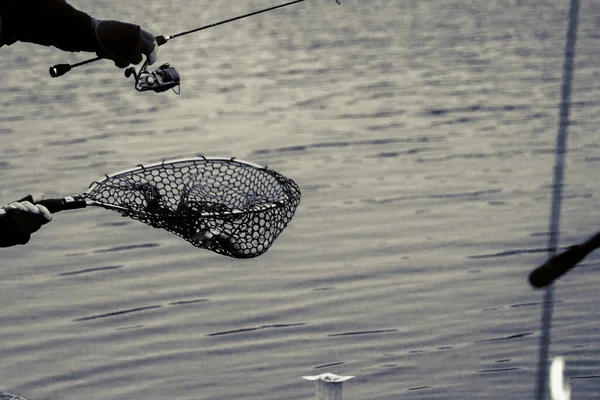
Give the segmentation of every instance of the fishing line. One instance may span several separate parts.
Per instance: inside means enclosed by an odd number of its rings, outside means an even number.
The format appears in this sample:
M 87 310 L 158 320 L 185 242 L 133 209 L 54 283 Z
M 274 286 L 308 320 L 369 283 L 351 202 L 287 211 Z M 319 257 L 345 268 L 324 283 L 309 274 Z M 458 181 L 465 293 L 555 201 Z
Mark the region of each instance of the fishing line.
M 548 246 L 549 250 L 549 256 L 552 257 L 556 252 L 559 236 L 565 163 L 565 157 L 567 150 L 567 142 L 573 75 L 579 11 L 579 0 L 570 0 L 569 18 L 565 49 L 561 93 L 560 116 L 556 144 L 553 186 Z M 548 368 L 551 324 L 553 309 L 554 288 L 552 284 L 545 289 L 542 307 L 541 332 L 539 347 L 538 372 L 536 390 L 536 399 L 541 400 L 546 400 L 548 385 Z
M 136 81 L 136 90 L 141 91 L 152 90 L 156 92 L 161 92 L 179 86 L 179 75 L 175 69 L 168 64 L 163 64 L 156 72 L 151 72 L 147 70 L 147 60 L 141 68 L 139 72 L 135 72 L 135 67 L 130 67 L 125 73 L 127 77 L 133 75 Z M 190 34 L 245 18 L 277 9 L 306 1 L 307 0 L 294 0 L 289 2 L 256 11 L 210 24 L 197 28 L 170 35 L 162 35 L 155 37 L 156 42 L 158 46 L 162 46 L 172 39 Z M 100 57 L 96 57 L 73 64 L 57 64 L 49 68 L 50 75 L 54 78 L 62 76 L 74 68 L 98 61 L 104 59 Z M 167 78 L 162 86 L 161 75 Z M 341 5 L 341 0 L 334 0 L 339 5 Z M 150 78 L 151 82 L 146 82 L 146 78 Z M 145 79 L 139 79 L 140 76 Z

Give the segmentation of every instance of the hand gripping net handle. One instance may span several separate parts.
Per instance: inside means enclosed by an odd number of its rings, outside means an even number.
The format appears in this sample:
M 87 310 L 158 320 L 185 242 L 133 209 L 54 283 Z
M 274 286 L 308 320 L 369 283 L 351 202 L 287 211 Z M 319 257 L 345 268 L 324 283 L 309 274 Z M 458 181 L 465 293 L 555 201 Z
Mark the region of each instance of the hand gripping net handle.
M 111 175 L 99 182 L 94 182 L 84 196 L 94 204 L 117 211 L 123 215 L 140 221 L 156 228 L 164 229 L 177 235 L 197 247 L 235 258 L 255 258 L 267 251 L 292 218 L 300 201 L 301 193 L 296 183 L 271 169 L 235 159 L 209 158 L 199 157 L 159 163 L 135 168 Z

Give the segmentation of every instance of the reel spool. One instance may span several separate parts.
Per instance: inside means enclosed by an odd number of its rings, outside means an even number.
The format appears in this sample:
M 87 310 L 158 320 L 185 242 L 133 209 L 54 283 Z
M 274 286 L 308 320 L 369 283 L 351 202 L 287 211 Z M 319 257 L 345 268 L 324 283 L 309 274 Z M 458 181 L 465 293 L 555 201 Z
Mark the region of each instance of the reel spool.
M 148 70 L 146 61 L 137 73 L 135 67 L 130 67 L 125 70 L 125 77 L 129 78 L 129 77 L 133 76 L 135 80 L 135 89 L 141 92 L 146 91 L 153 91 L 159 93 L 172 89 L 176 94 L 180 94 L 180 76 L 176 69 L 167 63 L 164 64 L 152 72 Z

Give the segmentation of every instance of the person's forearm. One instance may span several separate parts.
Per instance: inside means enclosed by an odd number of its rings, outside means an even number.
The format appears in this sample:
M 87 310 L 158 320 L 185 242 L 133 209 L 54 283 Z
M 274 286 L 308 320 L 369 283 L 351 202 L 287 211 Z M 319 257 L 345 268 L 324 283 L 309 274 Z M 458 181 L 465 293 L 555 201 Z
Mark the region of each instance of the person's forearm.
M 76 9 L 62 0 L 0 0 L 0 13 L 2 20 L 2 38 L 15 40 L 49 46 L 53 46 L 66 51 L 95 51 L 97 47 L 97 40 L 92 28 L 92 17 L 85 13 Z

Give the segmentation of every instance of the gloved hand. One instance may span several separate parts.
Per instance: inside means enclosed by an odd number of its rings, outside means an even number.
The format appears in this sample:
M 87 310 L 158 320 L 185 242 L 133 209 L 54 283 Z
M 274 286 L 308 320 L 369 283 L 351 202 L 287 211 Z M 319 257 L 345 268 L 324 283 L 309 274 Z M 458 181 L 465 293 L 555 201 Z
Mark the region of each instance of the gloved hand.
M 6 214 L 0 217 L 0 247 L 8 247 L 20 244 L 25 244 L 29 242 L 31 234 L 39 230 L 41 226 L 47 223 L 52 219 L 52 215 L 45 206 L 33 204 L 28 201 L 12 202 L 4 208 Z
M 94 20 L 94 29 L 98 43 L 97 55 L 102 58 L 107 58 L 113 60 L 116 66 L 123 69 L 131 64 L 139 64 L 142 60 L 143 55 L 147 56 L 148 64 L 151 65 L 157 60 L 157 53 L 158 47 L 154 35 L 144 30 L 138 25 L 118 21 L 106 20 Z

